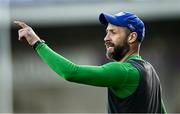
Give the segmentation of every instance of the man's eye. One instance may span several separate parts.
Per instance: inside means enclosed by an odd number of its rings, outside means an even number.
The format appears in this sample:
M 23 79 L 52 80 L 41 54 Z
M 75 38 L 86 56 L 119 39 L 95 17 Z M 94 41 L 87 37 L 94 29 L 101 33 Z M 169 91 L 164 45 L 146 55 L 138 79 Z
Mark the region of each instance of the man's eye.
M 113 34 L 116 34 L 116 32 L 114 31 L 110 32 Z

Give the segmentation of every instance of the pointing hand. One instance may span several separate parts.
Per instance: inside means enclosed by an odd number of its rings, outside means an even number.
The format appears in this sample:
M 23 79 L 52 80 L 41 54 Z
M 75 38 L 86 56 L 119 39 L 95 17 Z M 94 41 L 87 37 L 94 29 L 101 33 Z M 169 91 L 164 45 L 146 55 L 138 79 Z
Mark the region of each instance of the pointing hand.
M 40 39 L 30 26 L 29 26 L 25 23 L 21 21 L 14 21 L 14 23 L 18 25 L 18 26 L 22 28 L 18 30 L 18 34 L 19 36 L 18 40 L 23 40 L 23 37 L 32 47 L 39 39 L 40 41 Z

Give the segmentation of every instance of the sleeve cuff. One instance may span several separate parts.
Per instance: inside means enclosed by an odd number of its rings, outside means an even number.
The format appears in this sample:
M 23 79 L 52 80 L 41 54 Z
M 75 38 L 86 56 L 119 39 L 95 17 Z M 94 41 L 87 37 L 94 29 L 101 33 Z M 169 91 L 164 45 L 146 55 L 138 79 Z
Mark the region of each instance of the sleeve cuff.
M 35 51 L 38 46 L 39 48 L 39 45 L 44 44 L 45 44 L 45 41 L 44 40 L 40 40 L 38 41 L 32 46 Z

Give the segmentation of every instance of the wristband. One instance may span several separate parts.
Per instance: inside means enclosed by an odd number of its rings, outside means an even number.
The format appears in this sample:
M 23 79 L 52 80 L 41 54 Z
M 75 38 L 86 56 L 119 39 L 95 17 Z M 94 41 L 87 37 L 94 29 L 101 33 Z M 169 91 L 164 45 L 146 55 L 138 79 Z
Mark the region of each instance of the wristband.
M 42 43 L 45 43 L 45 41 L 41 39 L 39 40 L 32 46 L 34 50 L 35 50 L 38 45 Z

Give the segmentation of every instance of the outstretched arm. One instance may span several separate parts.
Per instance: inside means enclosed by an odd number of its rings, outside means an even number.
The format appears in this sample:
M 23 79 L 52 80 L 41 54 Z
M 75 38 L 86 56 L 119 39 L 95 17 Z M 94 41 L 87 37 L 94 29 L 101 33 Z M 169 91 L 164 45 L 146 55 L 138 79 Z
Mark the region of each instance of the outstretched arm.
M 125 82 L 131 75 L 132 81 L 134 77 L 134 83 L 138 83 L 138 72 L 136 72 L 137 70 L 128 63 L 113 62 L 100 66 L 95 66 L 81 65 L 77 65 L 68 60 L 62 56 L 58 54 L 51 49 L 45 44 L 41 43 L 36 49 L 36 50 L 44 62 L 50 66 L 54 71 L 65 79 L 69 81 L 91 85 L 97 86 L 108 87 L 113 87 L 115 88 L 123 86 L 124 83 L 127 83 Z M 133 72 L 128 72 L 131 70 Z
M 129 84 L 129 88 L 130 87 L 132 86 L 137 87 L 139 80 L 139 74 L 138 70 L 128 63 L 113 62 L 100 66 L 93 66 L 77 65 L 68 60 L 62 56 L 58 54 L 49 48 L 46 44 L 42 43 L 36 47 L 36 50 L 44 62 L 58 74 L 64 78 L 65 79 L 69 81 L 85 84 L 97 86 L 106 87 L 110 87 L 118 89 L 122 88 L 125 84 Z M 32 46 L 38 41 L 40 40 L 40 39 L 30 27 L 26 24 L 24 22 L 16 21 L 15 23 L 21 27 L 19 31 L 19 40 L 26 39 L 28 43 Z

